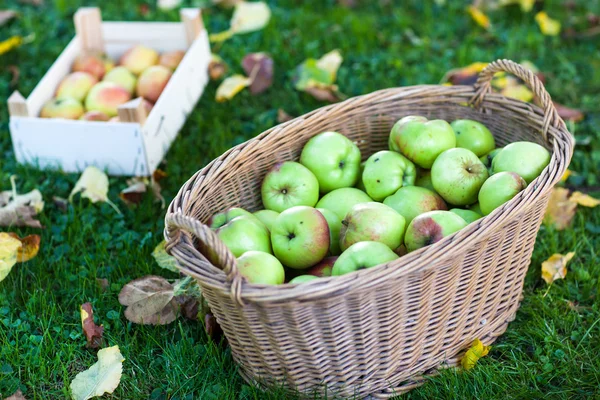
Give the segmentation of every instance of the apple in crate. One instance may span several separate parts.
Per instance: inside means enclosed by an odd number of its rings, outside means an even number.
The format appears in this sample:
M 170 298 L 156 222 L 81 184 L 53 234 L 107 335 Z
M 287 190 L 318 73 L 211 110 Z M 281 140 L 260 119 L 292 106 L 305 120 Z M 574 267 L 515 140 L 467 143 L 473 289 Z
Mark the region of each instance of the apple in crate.
M 416 169 L 413 163 L 401 154 L 393 151 L 379 151 L 368 158 L 363 172 L 362 179 L 368 195 L 376 201 L 382 201 L 387 197 L 395 193 L 400 187 L 414 185 L 416 174 Z
M 364 192 L 355 188 L 340 188 L 328 193 L 319 200 L 316 206 L 318 208 L 323 208 L 332 211 L 342 220 L 354 205 L 374 201 Z
M 140 74 L 148 68 L 157 64 L 159 56 L 155 50 L 142 45 L 138 45 L 129 49 L 121 58 L 119 64 L 123 66 L 136 75 Z
M 494 174 L 502 171 L 515 172 L 525 180 L 527 184 L 531 183 L 535 178 L 539 176 L 545 167 L 549 164 L 551 157 L 549 152 L 543 147 L 535 143 L 529 142 L 513 142 L 504 147 L 492 160 L 492 170 Z
M 103 81 L 113 82 L 127 90 L 129 93 L 133 94 L 135 90 L 137 81 L 137 77 L 126 68 L 122 66 L 117 66 L 106 74 L 103 79 Z
M 244 209 L 237 207 L 232 207 L 223 212 L 217 213 L 212 216 L 208 222 L 208 226 L 212 229 L 215 230 L 226 224 L 235 218 L 239 216 L 245 216 L 254 217 L 252 214 Z
M 303 148 L 300 159 L 300 163 L 308 168 L 316 177 L 319 182 L 319 186 L 321 193 L 326 193 L 339 188 L 354 186 L 360 177 L 359 174 L 361 159 L 361 154 L 359 148 L 348 138 L 336 132 L 323 132 L 310 139 Z
M 336 261 L 332 270 L 332 276 L 337 276 L 389 262 L 398 258 L 398 255 L 391 250 L 388 246 L 380 242 L 368 241 L 354 243 L 340 255 Z
M 472 120 L 464 119 L 460 119 L 454 121 L 450 124 L 454 131 L 456 136 L 456 147 L 469 149 L 479 157 L 481 157 L 491 152 L 495 147 L 495 140 L 492 134 L 486 126 L 479 122 Z
M 157 101 L 167 84 L 172 75 L 172 71 L 168 68 L 157 64 L 156 66 L 152 66 L 143 71 L 137 82 L 136 89 L 137 95 L 143 97 L 147 100 L 154 103 Z
M 117 107 L 131 100 L 131 95 L 127 90 L 112 82 L 103 81 L 96 84 L 90 91 L 86 99 L 85 105 L 87 110 L 94 111 L 100 111 L 111 117 L 117 115 Z
M 217 235 L 235 256 L 239 257 L 247 251 L 254 250 L 268 253 L 272 253 L 271 243 L 268 229 L 258 219 L 253 216 L 247 216 L 243 215 L 234 218 L 216 230 Z
M 423 187 L 413 186 L 407 186 L 399 188 L 393 195 L 386 197 L 383 203 L 392 208 L 405 218 L 407 225 L 418 215 L 429 211 L 438 210 L 447 210 L 447 206 L 442 198 L 438 194 L 433 191 Z
M 253 215 L 261 221 L 267 228 L 270 231 L 275 220 L 279 215 L 279 213 L 275 211 L 271 210 L 260 210 L 253 213 Z
M 329 227 L 330 235 L 330 245 L 328 254 L 334 256 L 338 256 L 341 252 L 339 243 L 340 231 L 342 227 L 342 222 L 340 218 L 333 211 L 323 208 L 316 209 L 324 216 L 327 221 Z
M 81 120 L 92 121 L 109 121 L 110 117 L 104 113 L 100 111 L 87 111 L 86 113 L 82 115 L 79 119 Z
M 443 238 L 467 226 L 466 221 L 455 213 L 448 211 L 437 210 L 425 213 L 418 216 L 412 220 L 407 229 L 405 235 L 405 245 L 408 251 L 413 251 L 437 242 Z
M 111 59 L 104 55 L 95 53 L 85 53 L 79 55 L 75 60 L 72 66 L 72 70 L 75 71 L 86 72 L 94 76 L 97 80 L 101 80 L 105 74 L 107 72 L 113 68 L 114 63 Z
M 278 285 L 283 283 L 285 279 L 285 271 L 280 261 L 271 254 L 259 251 L 247 251 L 237 259 L 237 268 L 241 275 L 250 283 L 257 284 Z
M 510 200 L 527 187 L 526 181 L 520 176 L 513 172 L 499 172 L 499 173 L 492 175 L 482 186 L 478 197 L 481 210 L 484 215 L 488 215 L 495 209 Z
M 390 133 L 389 144 L 390 149 L 401 153 L 421 168 L 430 169 L 438 156 L 443 152 L 456 146 L 456 139 L 455 134 L 450 124 L 443 120 L 434 120 L 428 121 L 427 118 L 420 116 L 409 116 L 401 119 L 394 125 Z
M 176 69 L 184 57 L 186 52 L 180 50 L 174 51 L 166 52 L 160 55 L 158 64 L 168 68 L 172 70 Z
M 388 246 L 391 250 L 395 250 L 403 243 L 404 237 L 404 232 L 406 227 L 405 218 L 387 205 L 375 202 L 367 202 L 369 203 L 358 204 L 353 207 L 342 222 L 342 228 L 340 232 L 340 246 L 343 252 L 357 242 L 368 241 L 374 241 L 382 243 Z
M 59 85 L 56 94 L 56 99 L 68 98 L 72 98 L 80 102 L 84 101 L 89 91 L 98 81 L 94 76 L 86 72 L 73 72 L 63 79 Z
M 84 109 L 81 103 L 73 98 L 65 98 L 61 99 L 52 99 L 45 104 L 42 109 L 40 115 L 41 118 L 55 118 L 72 119 L 74 120 L 79 118 L 84 114 Z
M 275 164 L 266 175 L 262 183 L 261 190 L 262 201 L 266 209 L 281 212 L 289 208 L 300 205 L 313 207 L 317 202 L 319 194 L 319 185 L 317 179 L 312 172 L 302 165 L 296 162 L 287 161 Z
M 448 203 L 455 205 L 467 205 L 475 203 L 480 189 L 484 182 L 489 176 L 488 170 L 475 153 L 467 149 L 461 148 L 454 148 L 445 151 L 436 159 L 432 167 L 431 172 L 432 182 L 436 192 Z
M 317 209 L 306 206 L 296 206 L 283 211 L 274 222 L 271 232 L 271 240 L 275 256 L 286 266 L 295 269 L 304 269 L 315 265 L 325 257 L 329 249 L 330 237 L 328 224 L 326 219 Z
M 312 275 L 319 277 L 327 277 L 331 276 L 332 269 L 335 262 L 338 258 L 337 256 L 330 256 L 332 257 L 327 257 L 322 260 L 316 265 L 307 270 L 307 274 Z
M 451 212 L 459 216 L 469 224 L 477 220 L 482 218 L 482 215 L 481 215 L 476 212 L 472 210 L 454 208 L 449 210 Z

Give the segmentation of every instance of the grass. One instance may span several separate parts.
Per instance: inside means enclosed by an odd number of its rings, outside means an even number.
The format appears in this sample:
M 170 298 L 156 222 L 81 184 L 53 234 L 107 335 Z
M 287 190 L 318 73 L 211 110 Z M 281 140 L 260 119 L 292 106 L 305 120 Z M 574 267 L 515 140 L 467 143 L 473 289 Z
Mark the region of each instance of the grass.
M 116 296 L 126 282 L 151 273 L 175 279 L 175 274 L 158 268 L 149 253 L 161 239 L 164 211 L 150 197 L 133 209 L 119 203 L 124 215 L 118 215 L 106 204 L 94 204 L 79 199 L 64 212 L 52 204 L 52 196 L 67 197 L 78 176 L 57 171 L 39 171 L 15 164 L 9 133 L 7 111 L 3 102 L 0 108 L 0 190 L 9 189 L 9 177 L 16 173 L 20 192 L 40 188 L 48 205 L 42 214 L 42 248 L 36 259 L 18 266 L 0 285 L 0 399 L 20 388 L 28 399 L 67 398 L 70 380 L 97 360 L 94 353 L 85 349 L 80 323 L 79 305 L 91 300 L 98 320 L 105 325 L 106 344 L 119 345 L 125 357 L 123 380 L 112 398 L 129 399 L 283 399 L 282 391 L 265 392 L 242 383 L 229 352 L 207 340 L 200 323 L 180 319 L 164 328 L 133 325 L 126 320 Z M 275 124 L 278 107 L 295 116 L 324 105 L 292 87 L 290 71 L 307 57 L 317 57 L 334 48 L 340 48 L 345 58 L 337 78 L 340 89 L 350 97 L 393 86 L 438 82 L 448 69 L 498 58 L 533 61 L 546 75 L 546 86 L 556 101 L 585 110 L 586 120 L 569 126 L 579 140 L 570 169 L 578 173 L 566 183 L 581 190 L 597 191 L 600 165 L 600 58 L 598 37 L 578 40 L 542 36 L 530 13 L 525 15 L 515 6 L 490 13 L 494 28 L 490 34 L 475 26 L 464 11 L 465 3 L 449 0 L 445 6 L 413 0 L 394 8 L 389 1 L 373 1 L 354 9 L 337 7 L 334 1 L 288 1 L 269 1 L 273 11 L 272 21 L 264 31 L 236 37 L 213 49 L 227 61 L 234 72 L 241 72 L 240 61 L 247 52 L 264 51 L 272 53 L 276 66 L 273 88 L 256 98 L 244 91 L 229 103 L 215 103 L 216 82 L 211 83 L 161 166 L 169 174 L 162 193 L 169 201 L 191 174 L 232 146 L 241 143 Z M 406 399 L 454 398 L 566 398 L 598 398 L 600 394 L 600 298 L 598 294 L 600 271 L 600 208 L 579 210 L 571 229 L 559 232 L 542 226 L 525 284 L 524 299 L 516 319 L 486 357 L 471 372 L 446 371 L 403 397 Z M 9 0 L 1 6 L 18 10 L 20 18 L 0 28 L 0 38 L 36 33 L 35 41 L 0 57 L 0 99 L 6 99 L 15 88 L 28 95 L 73 35 L 72 14 L 83 2 L 68 0 L 48 1 L 40 7 Z M 85 2 L 85 6 L 102 3 L 106 20 L 177 20 L 177 11 L 157 11 L 153 1 Z M 565 280 L 556 282 L 549 290 L 540 277 L 540 263 L 552 254 L 577 251 Z M 599 8 L 598 2 L 579 1 L 570 12 L 561 1 L 545 1 L 546 12 L 568 25 Z M 205 11 L 204 21 L 211 33 L 226 29 L 230 12 L 212 8 Z M 111 178 L 110 198 L 118 202 L 118 192 L 126 186 L 124 179 Z M 15 86 L 11 82 L 10 64 L 18 66 L 21 74 Z M 106 291 L 99 289 L 95 278 L 105 278 L 111 283 Z M 34 232 L 29 229 L 10 229 L 22 235 Z M 150 10 L 145 16 L 141 13 L 144 3 Z

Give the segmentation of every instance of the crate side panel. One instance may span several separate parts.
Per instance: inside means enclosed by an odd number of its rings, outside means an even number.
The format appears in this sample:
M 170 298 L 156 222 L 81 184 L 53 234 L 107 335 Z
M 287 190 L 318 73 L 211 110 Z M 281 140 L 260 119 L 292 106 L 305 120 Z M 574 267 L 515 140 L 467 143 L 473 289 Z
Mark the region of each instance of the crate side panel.
M 103 22 L 102 27 L 106 48 L 107 54 L 116 61 L 131 47 L 138 44 L 144 45 L 160 52 L 179 50 L 187 50 L 187 44 L 184 24 L 180 22 Z
M 133 123 L 114 123 L 33 118 L 11 117 L 10 122 L 10 129 L 16 158 L 19 163 L 28 164 L 41 168 L 57 168 L 69 172 L 80 172 L 88 166 L 92 164 L 106 171 L 111 175 L 120 175 L 129 176 L 138 175 L 143 176 L 148 175 L 148 168 L 139 124 Z

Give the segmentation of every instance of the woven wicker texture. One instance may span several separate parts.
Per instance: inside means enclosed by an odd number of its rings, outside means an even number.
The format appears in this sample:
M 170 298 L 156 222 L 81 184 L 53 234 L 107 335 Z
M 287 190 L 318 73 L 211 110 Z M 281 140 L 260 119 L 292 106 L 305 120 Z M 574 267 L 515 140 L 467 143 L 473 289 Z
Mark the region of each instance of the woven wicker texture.
M 439 368 L 455 365 L 476 337 L 488 345 L 504 332 L 519 306 L 523 282 L 551 189 L 564 173 L 571 158 L 574 142 L 541 83 L 534 74 L 512 61 L 499 60 L 487 66 L 474 87 L 427 85 L 382 90 L 319 109 L 273 128 L 230 150 L 198 172 L 185 184 L 171 204 L 167 213 L 165 234 L 168 249 L 177 259 L 182 271 L 198 280 L 212 310 L 223 329 L 245 380 L 266 384 L 284 384 L 291 389 L 327 391 L 329 395 L 386 398 L 402 393 L 421 383 L 425 375 L 433 373 Z M 261 209 L 260 185 L 268 169 L 277 161 L 297 160 L 304 145 L 312 136 L 327 130 L 339 131 L 357 143 L 365 160 L 373 152 L 387 148 L 388 135 L 395 121 L 406 115 L 417 115 L 448 120 L 466 118 L 481 121 L 493 132 L 499 146 L 521 140 L 536 142 L 553 151 L 550 165 L 523 192 L 488 216 L 435 244 L 413 252 L 390 263 L 338 277 L 325 278 L 298 285 L 264 286 L 245 283 L 236 268 L 235 258 L 204 223 L 215 213 L 236 205 L 252 211 Z M 533 91 L 540 107 L 491 93 L 490 80 L 497 71 L 509 71 L 524 80 Z

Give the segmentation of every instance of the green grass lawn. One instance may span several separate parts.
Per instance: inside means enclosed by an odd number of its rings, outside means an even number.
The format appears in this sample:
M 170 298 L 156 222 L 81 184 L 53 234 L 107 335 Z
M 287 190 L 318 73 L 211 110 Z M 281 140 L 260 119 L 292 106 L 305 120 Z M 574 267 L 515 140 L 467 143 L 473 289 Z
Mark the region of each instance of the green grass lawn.
M 154 1 L 82 2 L 67 0 L 49 0 L 39 8 L 16 0 L 5 0 L 0 7 L 18 9 L 21 17 L 0 28 L 0 38 L 35 33 L 35 41 L 0 57 L 0 190 L 10 188 L 9 177 L 16 173 L 20 192 L 38 187 L 45 196 L 41 252 L 33 261 L 17 265 L 0 286 L 0 399 L 20 388 L 28 399 L 67 398 L 70 380 L 97 360 L 94 352 L 85 349 L 78 307 L 86 301 L 92 302 L 98 323 L 104 323 L 106 345 L 119 345 L 125 358 L 123 379 L 112 399 L 283 399 L 282 392 L 264 392 L 246 385 L 237 374 L 229 351 L 206 339 L 202 324 L 181 319 L 167 326 L 149 327 L 128 323 L 116 296 L 126 282 L 151 273 L 175 279 L 177 275 L 159 268 L 149 254 L 162 237 L 164 210 L 148 196 L 138 207 L 128 208 L 117 198 L 126 180 L 111 178 L 110 198 L 125 212 L 118 216 L 109 205 L 78 200 L 64 212 L 52 204 L 52 196 L 67 197 L 79 176 L 55 171 L 39 171 L 15 164 L 8 128 L 8 116 L 4 101 L 15 88 L 27 96 L 74 34 L 72 15 L 79 5 L 104 4 L 103 15 L 106 20 L 178 20 L 178 11 L 164 12 L 156 9 Z M 228 62 L 233 72 L 242 72 L 240 61 L 247 52 L 271 52 L 275 63 L 274 87 L 254 98 L 247 90 L 226 103 L 215 103 L 216 83 L 212 81 L 166 157 L 163 168 L 169 175 L 163 183 L 165 197 L 169 202 L 189 176 L 226 150 L 275 125 L 279 107 L 296 116 L 324 105 L 293 89 L 290 72 L 307 57 L 317 57 L 338 47 L 345 58 L 338 75 L 339 89 L 350 97 L 388 87 L 438 82 L 448 69 L 498 58 L 533 61 L 546 75 L 546 86 L 556 101 L 585 111 L 586 120 L 569 126 L 579 141 L 570 169 L 577 173 L 566 184 L 598 195 L 600 160 L 600 41 L 597 37 L 576 40 L 542 36 L 531 12 L 525 15 L 515 6 L 490 13 L 494 29 L 489 34 L 474 24 L 464 10 L 466 3 L 448 0 L 442 7 L 431 1 L 402 1 L 402 7 L 393 7 L 394 1 L 364 1 L 365 6 L 349 9 L 336 6 L 334 0 L 294 1 L 269 1 L 274 15 L 264 31 L 236 37 L 212 49 Z M 600 254 L 600 207 L 593 209 L 580 208 L 571 229 L 559 232 L 542 226 L 525 284 L 525 297 L 516 319 L 489 353 L 471 372 L 446 371 L 403 397 L 409 399 L 456 398 L 506 399 L 559 398 L 600 398 Z M 549 290 L 540 276 L 540 264 L 553 253 L 576 252 L 565 281 L 557 281 Z M 562 1 L 546 1 L 543 8 L 566 26 L 584 18 L 587 12 L 600 12 L 599 1 L 578 1 L 573 9 L 566 9 Z M 204 14 L 204 21 L 211 33 L 227 29 L 230 12 L 211 7 Z M 17 84 L 11 84 L 10 64 L 18 66 L 20 74 Z M 105 278 L 111 283 L 106 291 L 99 289 L 95 278 Z M 40 232 L 28 229 L 10 229 L 22 235 Z M 140 5 L 149 5 L 149 13 L 142 15 Z

